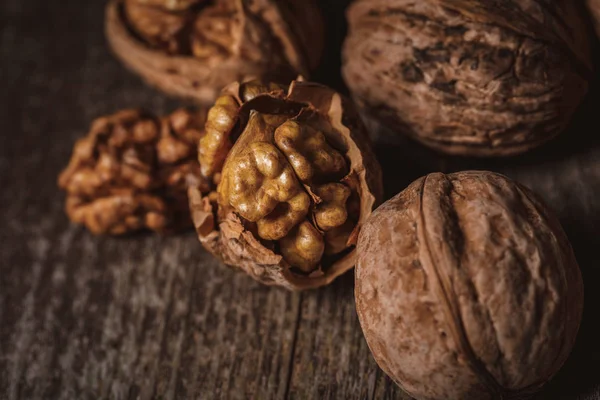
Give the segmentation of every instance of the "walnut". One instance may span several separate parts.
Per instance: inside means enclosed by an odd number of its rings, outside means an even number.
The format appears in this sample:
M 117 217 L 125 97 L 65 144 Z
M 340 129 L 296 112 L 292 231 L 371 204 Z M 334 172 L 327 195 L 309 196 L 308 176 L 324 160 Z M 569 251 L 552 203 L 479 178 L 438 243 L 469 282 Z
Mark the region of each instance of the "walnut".
M 116 55 L 151 84 L 170 94 L 193 99 L 206 104 L 212 104 L 222 88 L 233 81 L 257 78 L 288 81 L 299 75 L 307 76 L 319 63 L 324 44 L 323 24 L 319 8 L 314 0 L 262 0 L 252 1 L 230 0 L 110 0 L 106 15 L 106 31 L 107 37 Z
M 499 156 L 520 153 L 548 141 L 563 130 L 586 92 L 591 69 L 585 25 L 579 12 L 579 3 L 569 0 L 518 0 L 495 1 L 471 0 L 356 0 L 348 11 L 349 33 L 344 46 L 343 75 L 357 102 L 363 106 L 367 115 L 374 117 L 397 132 L 403 132 L 428 146 L 445 153 L 478 156 Z
M 206 135 L 200 140 L 198 154 L 204 177 L 217 185 L 217 193 L 203 196 L 200 190 L 191 187 L 189 193 L 192 216 L 201 242 L 208 250 L 229 265 L 238 267 L 265 284 L 282 286 L 291 289 L 306 289 L 325 285 L 354 266 L 356 239 L 361 226 L 381 197 L 381 172 L 358 117 L 345 99 L 331 89 L 314 83 L 294 81 L 288 86 L 252 81 L 228 85 L 208 115 Z
M 145 228 L 160 232 L 174 231 L 191 226 L 187 195 L 188 186 L 193 186 L 204 192 L 210 191 L 209 182 L 202 177 L 197 159 L 197 144 L 202 136 L 205 115 L 203 111 L 193 112 L 181 109 L 168 116 L 160 119 L 138 110 L 126 110 L 94 120 L 87 136 L 76 142 L 70 163 L 60 175 L 58 185 L 67 192 L 66 211 L 72 221 L 83 224 L 92 232 L 98 234 L 121 234 Z
M 561 367 L 572 349 L 581 319 L 583 306 L 583 283 L 578 266 L 567 238 L 556 218 L 533 192 L 503 176 L 491 172 L 471 171 L 446 175 L 437 173 L 421 178 L 376 210 L 362 228 L 357 247 L 358 255 L 355 286 L 356 305 L 361 326 L 374 357 L 383 370 L 416 399 L 494 399 L 527 398 L 541 388 Z

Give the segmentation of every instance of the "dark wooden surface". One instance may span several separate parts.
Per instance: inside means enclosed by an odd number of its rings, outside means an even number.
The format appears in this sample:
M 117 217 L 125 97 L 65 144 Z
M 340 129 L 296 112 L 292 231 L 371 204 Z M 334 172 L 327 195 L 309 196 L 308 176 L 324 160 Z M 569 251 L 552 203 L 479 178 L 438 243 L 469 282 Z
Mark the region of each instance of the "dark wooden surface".
M 103 1 L 1 0 L 0 5 L 0 122 L 0 399 L 158 398 L 355 399 L 408 399 L 377 369 L 361 333 L 354 308 L 352 272 L 322 290 L 298 294 L 261 286 L 244 275 L 220 266 L 203 251 L 192 232 L 170 238 L 143 234 L 122 238 L 94 237 L 80 227 L 69 224 L 62 210 L 64 197 L 55 186 L 56 177 L 67 161 L 74 141 L 85 132 L 92 118 L 126 107 L 141 106 L 157 112 L 168 112 L 179 104 L 148 88 L 110 55 L 102 34 Z M 597 132 L 598 96 L 590 96 L 571 129 L 554 142 L 526 156 L 493 161 L 441 158 L 409 142 L 378 145 L 378 153 L 385 167 L 387 195 L 393 195 L 412 180 L 429 171 L 485 168 L 503 172 L 536 190 L 556 209 L 575 249 L 586 283 L 584 320 L 575 351 L 561 372 L 538 398 L 543 399 L 600 399 L 600 291 L 594 287 L 600 284 L 600 138 Z M 335 72 L 340 58 L 332 51 L 319 79 L 341 84 Z M 344 35 L 339 12 L 327 6 L 333 45 Z

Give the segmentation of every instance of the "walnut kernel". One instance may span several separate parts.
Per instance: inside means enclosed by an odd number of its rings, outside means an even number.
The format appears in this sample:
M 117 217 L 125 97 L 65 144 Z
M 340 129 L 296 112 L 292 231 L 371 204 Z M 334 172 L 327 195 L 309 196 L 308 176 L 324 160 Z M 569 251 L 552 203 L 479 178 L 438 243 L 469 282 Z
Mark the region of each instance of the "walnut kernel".
M 206 178 L 218 183 L 216 199 L 201 195 L 197 190 L 190 189 L 190 205 L 194 222 L 203 245 L 227 264 L 239 267 L 261 282 L 293 289 L 303 289 L 325 285 L 353 266 L 355 241 L 362 222 L 371 212 L 381 194 L 381 179 L 379 167 L 371 151 L 361 124 L 349 105 L 341 96 L 330 89 L 313 83 L 294 81 L 288 86 L 268 84 L 260 81 L 251 81 L 242 84 L 236 83 L 226 88 L 208 115 L 206 135 L 199 143 L 199 159 Z M 345 124 L 352 120 L 352 130 Z

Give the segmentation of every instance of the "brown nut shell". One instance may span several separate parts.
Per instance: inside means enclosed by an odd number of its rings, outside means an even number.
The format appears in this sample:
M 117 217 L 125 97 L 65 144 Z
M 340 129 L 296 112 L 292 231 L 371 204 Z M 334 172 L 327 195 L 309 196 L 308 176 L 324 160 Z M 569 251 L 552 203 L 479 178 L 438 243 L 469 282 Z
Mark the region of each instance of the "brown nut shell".
M 569 242 L 558 221 L 534 193 L 505 177 L 491 172 L 469 171 L 446 175 L 437 173 L 421 178 L 376 210 L 361 230 L 357 248 L 358 255 L 355 286 L 357 312 L 365 337 L 378 364 L 400 386 L 417 399 L 499 399 L 528 398 L 557 373 L 567 358 L 573 346 L 582 315 L 583 303 L 583 285 L 580 272 Z
M 252 2 L 241 0 L 230 0 L 175 2 L 157 0 L 149 3 L 137 0 L 110 0 L 106 9 L 105 29 L 107 38 L 115 54 L 131 69 L 140 75 L 150 84 L 171 95 L 192 99 L 204 104 L 211 104 L 224 86 L 233 81 L 258 78 L 289 81 L 299 74 L 307 76 L 319 63 L 324 43 L 323 23 L 319 9 L 313 0 L 260 0 Z
M 257 280 L 268 285 L 278 285 L 293 290 L 308 289 L 326 285 L 354 266 L 356 254 L 354 249 L 359 229 L 375 207 L 382 195 L 381 171 L 361 122 L 350 104 L 333 90 L 315 83 L 294 81 L 288 87 L 264 87 L 265 93 L 248 95 L 247 84 L 233 84 L 224 89 L 221 98 L 235 98 L 240 105 L 236 126 L 225 135 L 220 130 L 211 137 L 224 142 L 230 140 L 234 142 L 219 176 L 218 193 L 206 197 L 192 187 L 189 191 L 190 207 L 199 238 L 204 247 L 228 265 L 240 268 Z M 348 199 L 349 194 L 335 185 L 311 188 L 312 182 L 303 182 L 292 174 L 296 172 L 286 157 L 291 155 L 299 156 L 291 146 L 288 156 L 276 146 L 275 133 L 282 126 L 286 133 L 296 128 L 296 120 L 302 126 L 309 121 L 316 130 L 326 131 L 327 141 L 344 156 L 348 170 L 338 185 L 352 191 L 354 198 Z M 276 238 L 262 232 L 261 223 L 270 218 L 277 224 Z M 274 221 L 281 213 L 292 211 L 298 201 L 299 213 L 292 220 Z M 328 232 L 319 229 L 314 217 L 304 218 L 318 212 L 316 206 L 322 203 L 320 221 L 327 225 Z M 351 204 L 352 221 L 338 209 L 343 200 Z M 312 130 L 307 131 L 317 142 L 323 144 L 322 138 Z M 211 148 L 219 148 L 206 137 L 205 145 Z M 251 191 L 239 196 L 234 192 L 240 188 Z M 308 159 L 314 160 L 316 152 L 313 148 Z M 325 165 L 319 157 L 315 165 Z M 257 202 L 250 202 L 251 196 L 256 196 Z M 323 192 L 323 200 L 316 194 Z M 289 262 L 296 263 L 293 269 Z
M 343 74 L 356 102 L 363 106 L 367 115 L 374 117 L 395 133 L 403 133 L 432 148 L 445 153 L 472 156 L 505 156 L 524 152 L 553 138 L 565 128 L 586 92 L 591 74 L 591 65 L 586 27 L 578 2 L 567 0 L 550 1 L 534 0 L 485 1 L 479 0 L 357 0 L 348 9 L 349 33 L 344 46 Z

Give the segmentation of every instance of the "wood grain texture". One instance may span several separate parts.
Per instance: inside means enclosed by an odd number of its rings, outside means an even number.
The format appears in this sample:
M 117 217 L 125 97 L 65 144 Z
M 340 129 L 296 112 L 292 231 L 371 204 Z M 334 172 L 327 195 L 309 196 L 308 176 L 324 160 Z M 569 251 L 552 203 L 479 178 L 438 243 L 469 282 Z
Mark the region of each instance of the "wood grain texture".
M 145 86 L 140 79 L 125 70 L 109 53 L 102 32 L 104 1 L 63 0 L 60 5 L 40 0 L 3 0 L 0 5 L 0 73 L 4 86 L 0 94 L 0 188 L 0 399 L 133 399 L 162 398 L 167 399 L 208 398 L 225 399 L 409 399 L 378 369 L 361 334 L 354 307 L 351 272 L 325 289 L 299 294 L 261 286 L 244 275 L 220 266 L 201 249 L 193 232 L 173 237 L 135 235 L 122 238 L 94 237 L 80 227 L 70 225 L 62 211 L 64 198 L 54 183 L 59 172 L 66 164 L 74 141 L 85 132 L 91 119 L 125 107 L 142 106 L 160 114 L 175 109 L 179 103 Z M 583 325 L 574 354 L 539 399 L 599 400 L 600 396 L 600 330 L 596 321 L 600 294 L 593 286 L 600 278 L 597 250 L 600 246 L 600 142 L 592 123 L 599 96 L 594 96 L 584 106 L 569 131 L 543 149 L 522 157 L 487 162 L 440 157 L 408 141 L 391 141 L 383 133 L 378 151 L 387 173 L 386 186 L 388 198 L 421 175 L 434 170 L 453 171 L 468 168 L 486 168 L 505 173 L 539 192 L 558 212 L 582 268 L 587 290 Z M 339 45 L 344 33 L 338 0 L 324 3 L 331 45 Z M 316 78 L 339 87 L 339 54 L 333 51 Z

